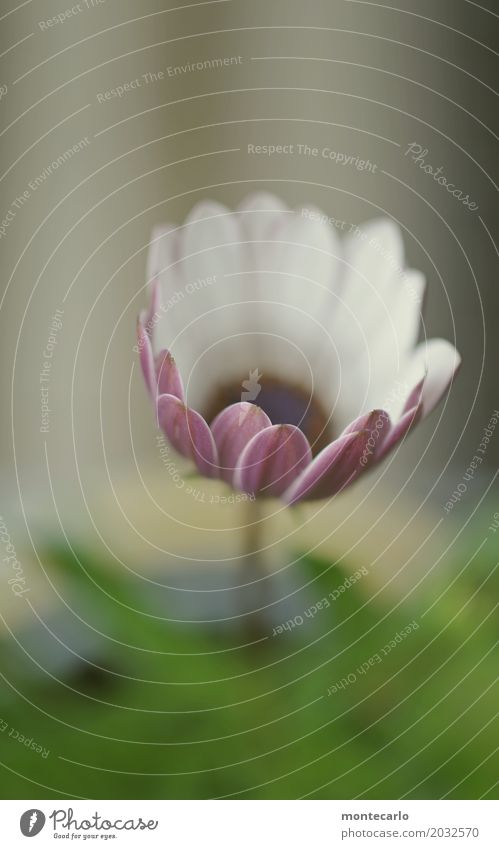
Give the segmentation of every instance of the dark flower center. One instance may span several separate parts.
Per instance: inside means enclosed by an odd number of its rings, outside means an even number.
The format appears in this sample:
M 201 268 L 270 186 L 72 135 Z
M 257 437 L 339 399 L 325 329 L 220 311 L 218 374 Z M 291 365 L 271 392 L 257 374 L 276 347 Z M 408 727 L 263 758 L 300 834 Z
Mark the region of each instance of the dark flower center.
M 210 423 L 218 413 L 227 406 L 242 401 L 248 401 L 257 405 L 266 413 L 273 424 L 291 424 L 300 428 L 307 438 L 315 455 L 332 440 L 332 431 L 331 422 L 318 400 L 300 386 L 292 384 L 279 378 L 271 377 L 255 378 L 241 383 L 233 382 L 217 388 L 206 412 L 206 418 Z

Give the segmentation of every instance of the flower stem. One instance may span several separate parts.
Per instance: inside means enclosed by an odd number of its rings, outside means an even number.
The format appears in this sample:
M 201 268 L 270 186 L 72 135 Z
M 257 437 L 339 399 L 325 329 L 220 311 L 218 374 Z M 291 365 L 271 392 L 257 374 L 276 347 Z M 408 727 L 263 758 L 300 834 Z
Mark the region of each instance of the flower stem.
M 247 640 L 252 643 L 259 642 L 263 643 L 269 634 L 269 617 L 267 612 L 272 599 L 271 586 L 271 575 L 265 565 L 265 553 L 262 549 L 262 533 L 264 525 L 264 519 L 261 500 L 256 500 L 246 502 L 246 510 L 245 523 L 242 529 L 243 539 L 243 555 L 241 564 L 239 584 L 240 588 L 242 615 L 242 625 Z

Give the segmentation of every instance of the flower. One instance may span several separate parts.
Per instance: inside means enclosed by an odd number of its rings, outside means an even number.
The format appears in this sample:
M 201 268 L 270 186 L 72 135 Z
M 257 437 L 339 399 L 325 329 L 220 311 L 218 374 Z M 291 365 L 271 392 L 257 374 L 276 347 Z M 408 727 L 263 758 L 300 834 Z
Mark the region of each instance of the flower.
M 239 491 L 281 498 L 288 506 L 302 500 L 332 497 L 385 457 L 406 436 L 410 429 L 433 409 L 450 386 L 460 362 L 456 349 L 446 340 L 434 339 L 416 346 L 425 284 L 422 273 L 405 267 L 401 232 L 391 219 L 378 219 L 351 229 L 340 241 L 336 224 L 316 208 L 290 210 L 274 195 L 259 193 L 248 196 L 234 212 L 215 202 L 202 202 L 194 208 L 183 225 L 155 228 L 147 257 L 151 304 L 138 320 L 138 349 L 145 381 L 155 407 L 158 424 L 176 451 L 192 460 L 201 475 L 224 480 Z M 186 394 L 180 372 L 188 378 Z

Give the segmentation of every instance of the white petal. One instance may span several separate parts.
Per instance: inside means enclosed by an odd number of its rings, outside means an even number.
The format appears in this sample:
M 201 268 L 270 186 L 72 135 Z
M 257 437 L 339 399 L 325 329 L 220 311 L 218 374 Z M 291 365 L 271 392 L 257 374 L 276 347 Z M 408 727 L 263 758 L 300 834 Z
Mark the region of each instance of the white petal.
M 270 272 L 267 278 L 268 287 L 278 299 L 296 306 L 306 314 L 320 318 L 320 309 L 326 301 L 327 295 L 333 290 L 338 281 L 339 259 L 341 252 L 339 240 L 334 230 L 321 220 L 322 212 L 315 210 L 297 210 L 294 215 L 283 217 L 274 226 L 270 243 L 262 246 L 260 261 L 261 270 Z M 317 219 L 310 217 L 311 212 L 317 215 Z
M 421 310 L 425 285 L 424 275 L 416 271 L 409 270 L 390 287 L 389 297 L 382 298 L 382 308 L 377 310 L 373 303 L 373 314 L 375 318 L 362 326 L 364 337 L 358 339 L 358 349 L 345 358 L 348 365 L 348 379 L 358 390 L 366 393 L 366 401 L 368 408 L 379 403 L 383 393 L 399 376 L 416 344 L 422 322 Z
M 239 213 L 240 226 L 246 240 L 252 243 L 251 247 L 254 253 L 260 249 L 259 242 L 269 239 L 275 223 L 284 217 L 292 213 L 280 199 L 270 193 L 258 192 L 247 196 L 237 207 Z
M 171 275 L 171 267 L 174 262 L 174 248 L 176 239 L 177 229 L 174 224 L 162 224 L 153 228 L 149 245 L 146 270 L 148 283 L 152 283 L 158 276 L 161 280 L 165 274 Z
M 360 226 L 358 234 L 350 234 L 345 241 L 345 266 L 341 293 L 341 306 L 336 315 L 333 325 L 333 333 L 338 349 L 342 372 L 338 377 L 341 387 L 336 416 L 344 423 L 367 408 L 380 404 L 386 406 L 381 393 L 391 384 L 404 365 L 408 353 L 416 342 L 419 327 L 421 304 L 424 291 L 424 277 L 418 272 L 405 269 L 402 238 L 398 226 L 389 219 L 379 219 Z
M 164 318 L 157 330 L 157 341 L 171 349 L 185 377 L 189 375 L 200 355 L 225 335 L 245 329 L 250 308 L 243 303 L 252 299 L 252 291 L 238 273 L 245 268 L 241 243 L 242 237 L 237 216 L 219 203 L 209 201 L 198 204 L 191 212 L 184 225 L 178 228 L 174 239 L 168 245 L 175 272 L 162 286 Z M 230 323 L 225 306 L 233 303 L 241 305 L 238 312 L 231 311 Z
M 288 336 L 301 350 L 304 363 L 308 363 L 307 372 L 316 370 L 324 351 L 331 348 L 328 338 L 332 317 L 337 306 L 336 289 L 338 283 L 339 255 L 341 248 L 339 239 L 333 228 L 325 222 L 326 217 L 320 210 L 311 209 L 297 210 L 291 215 L 283 216 L 274 222 L 269 243 L 262 245 L 257 258 L 259 271 L 259 290 L 263 303 L 263 310 L 278 333 Z M 275 349 L 274 359 L 277 374 L 286 368 L 286 347 Z M 292 376 L 297 380 L 303 380 L 306 373 L 300 372 Z M 305 385 L 310 386 L 309 377 Z
M 422 394 L 423 416 L 428 415 L 438 403 L 447 390 L 461 362 L 460 355 L 451 343 L 443 339 L 436 338 L 420 344 L 414 352 L 402 377 L 403 383 L 411 389 L 426 375 L 423 386 Z
M 198 278 L 205 278 L 208 274 L 220 277 L 240 269 L 241 243 L 243 238 L 239 225 L 238 216 L 234 215 L 228 208 L 216 202 L 207 201 L 197 204 L 187 218 L 181 233 L 181 254 L 183 261 L 183 272 L 187 281 L 194 281 Z
M 170 349 L 172 340 L 180 329 L 179 322 L 175 320 L 175 312 L 173 308 L 181 297 L 184 286 L 181 275 L 181 267 L 176 261 L 178 257 L 179 228 L 171 224 L 165 224 L 155 227 L 152 232 L 147 260 L 147 276 L 151 297 L 153 285 L 159 280 L 158 296 L 159 302 L 153 336 L 155 353 L 162 349 Z
M 359 232 L 355 231 L 347 236 L 344 243 L 345 267 L 345 293 L 351 306 L 357 306 L 361 312 L 367 312 L 369 308 L 369 297 L 378 292 L 382 292 L 387 282 L 391 280 L 393 271 L 399 271 L 404 268 L 404 249 L 400 229 L 395 222 L 387 218 L 379 218 L 358 226 Z

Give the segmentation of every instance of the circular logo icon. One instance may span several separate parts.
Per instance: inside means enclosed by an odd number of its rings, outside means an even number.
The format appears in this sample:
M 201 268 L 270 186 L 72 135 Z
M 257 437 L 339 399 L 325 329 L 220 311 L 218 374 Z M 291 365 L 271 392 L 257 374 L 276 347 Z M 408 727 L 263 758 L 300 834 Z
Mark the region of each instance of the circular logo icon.
M 23 813 L 20 819 L 20 829 L 23 835 L 27 837 L 33 837 L 40 833 L 44 826 L 46 819 L 44 813 L 38 809 L 29 809 Z

